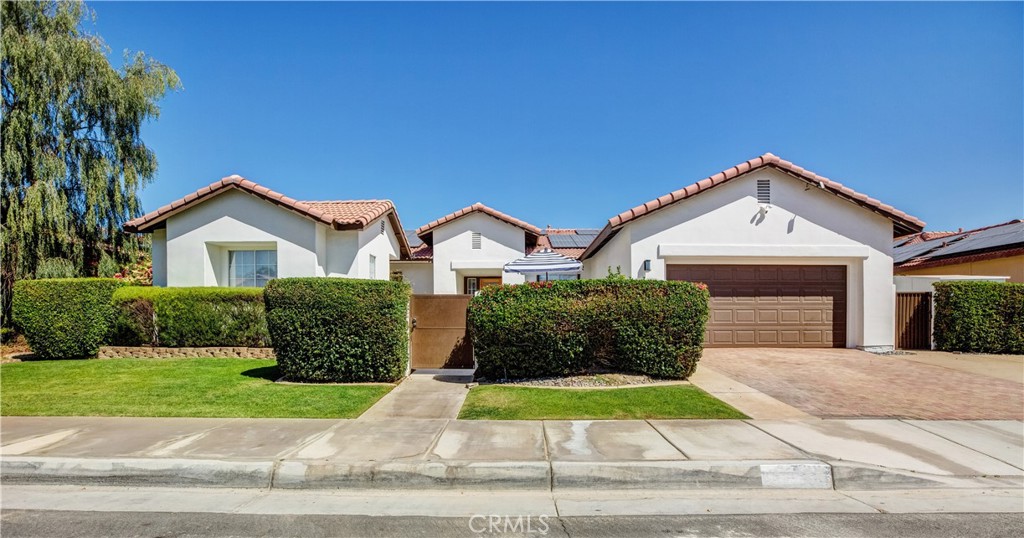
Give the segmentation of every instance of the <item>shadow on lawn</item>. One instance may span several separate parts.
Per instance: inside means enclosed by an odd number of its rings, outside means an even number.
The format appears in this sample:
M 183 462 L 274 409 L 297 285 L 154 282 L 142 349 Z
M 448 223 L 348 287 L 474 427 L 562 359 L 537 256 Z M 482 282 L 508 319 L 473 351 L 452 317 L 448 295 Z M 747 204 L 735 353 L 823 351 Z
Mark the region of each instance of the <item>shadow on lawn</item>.
M 241 372 L 241 375 L 252 378 L 263 379 L 273 382 L 281 377 L 278 367 L 276 365 L 272 366 L 269 366 L 251 369 Z

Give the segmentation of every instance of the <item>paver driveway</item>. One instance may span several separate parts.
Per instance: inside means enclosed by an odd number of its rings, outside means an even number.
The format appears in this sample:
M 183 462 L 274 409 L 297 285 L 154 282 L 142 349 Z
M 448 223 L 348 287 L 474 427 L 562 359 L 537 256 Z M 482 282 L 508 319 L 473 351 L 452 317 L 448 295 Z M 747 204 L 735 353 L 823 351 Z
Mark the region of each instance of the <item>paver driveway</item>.
M 1024 419 L 1024 385 L 1009 380 L 901 359 L 897 356 L 882 356 L 851 349 L 706 349 L 699 363 L 817 417 L 891 417 L 921 419 Z

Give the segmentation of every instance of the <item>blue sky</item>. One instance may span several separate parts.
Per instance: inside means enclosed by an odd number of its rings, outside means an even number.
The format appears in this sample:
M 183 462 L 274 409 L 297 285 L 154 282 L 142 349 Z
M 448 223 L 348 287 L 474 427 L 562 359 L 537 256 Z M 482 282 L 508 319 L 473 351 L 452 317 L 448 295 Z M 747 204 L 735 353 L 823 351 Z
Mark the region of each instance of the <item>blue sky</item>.
M 392 198 L 407 229 L 478 201 L 538 225 L 599 227 L 615 214 L 768 151 L 922 218 L 930 229 L 972 228 L 1024 215 L 1024 3 L 949 4 L 905 3 L 806 4 L 684 3 L 617 4 L 99 3 L 93 4 L 98 19 L 88 27 L 105 38 L 118 62 L 124 49 L 144 51 L 177 70 L 185 89 L 163 100 L 161 119 L 144 127 L 143 137 L 160 159 L 159 177 L 141 195 L 148 211 L 234 172 L 298 199 Z

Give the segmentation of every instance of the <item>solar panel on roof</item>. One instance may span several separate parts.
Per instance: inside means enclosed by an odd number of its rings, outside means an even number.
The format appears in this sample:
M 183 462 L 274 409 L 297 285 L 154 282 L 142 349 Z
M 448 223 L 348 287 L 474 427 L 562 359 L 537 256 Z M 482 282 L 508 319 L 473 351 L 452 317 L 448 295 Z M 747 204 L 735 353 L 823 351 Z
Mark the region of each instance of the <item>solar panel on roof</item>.
M 404 230 L 407 240 L 411 248 L 414 248 L 424 243 L 417 235 L 416 235 L 414 231 L 410 230 Z
M 962 233 L 961 235 L 948 236 L 901 247 L 897 247 L 893 249 L 893 258 L 895 263 L 899 263 L 905 261 L 924 255 L 930 251 L 963 237 Z
M 567 234 L 560 234 L 558 235 L 549 235 L 548 240 L 553 248 L 586 248 L 593 240 L 595 236 L 589 235 Z
M 1015 223 L 1007 225 L 991 228 L 974 233 L 954 243 L 938 249 L 932 256 L 945 256 L 955 254 L 960 254 L 1011 245 L 1024 242 L 1024 223 Z

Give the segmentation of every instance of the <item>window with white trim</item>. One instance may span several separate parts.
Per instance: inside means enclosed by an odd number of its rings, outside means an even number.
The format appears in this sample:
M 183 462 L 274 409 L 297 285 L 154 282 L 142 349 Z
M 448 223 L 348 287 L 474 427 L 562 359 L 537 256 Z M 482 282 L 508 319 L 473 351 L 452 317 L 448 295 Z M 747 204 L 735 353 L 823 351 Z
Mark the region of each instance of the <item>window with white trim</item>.
M 369 255 L 369 275 L 370 279 L 376 279 L 376 255 Z
M 474 295 L 478 290 L 478 279 L 474 277 L 466 278 L 465 286 L 466 288 L 465 293 L 469 295 Z
M 277 277 L 277 257 L 276 250 L 230 250 L 229 255 L 229 287 L 263 287 L 270 280 Z

